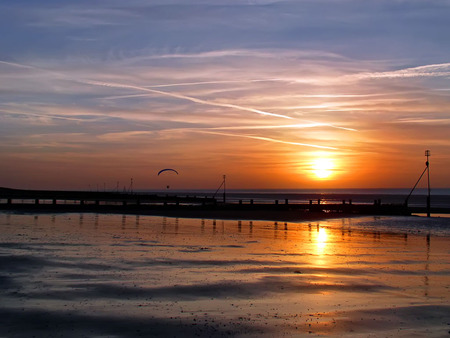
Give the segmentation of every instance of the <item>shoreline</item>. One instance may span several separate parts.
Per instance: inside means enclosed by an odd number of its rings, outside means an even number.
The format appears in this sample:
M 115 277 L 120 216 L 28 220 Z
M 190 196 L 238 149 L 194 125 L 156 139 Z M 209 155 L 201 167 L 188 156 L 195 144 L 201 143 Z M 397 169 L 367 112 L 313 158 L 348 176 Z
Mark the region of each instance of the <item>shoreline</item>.
M 46 205 L 15 205 L 8 208 L 0 207 L 0 212 L 14 212 L 37 213 L 41 214 L 50 213 L 70 213 L 74 212 L 106 214 L 123 214 L 136 215 L 157 216 L 177 218 L 210 219 L 233 220 L 271 221 L 286 222 L 297 222 L 362 216 L 370 216 L 369 214 L 365 215 L 357 214 L 353 213 L 308 211 L 295 209 L 288 210 L 284 209 L 260 209 L 214 208 L 199 208 L 195 207 L 187 208 L 173 208 L 169 207 L 151 208 L 122 207 L 124 206 L 114 207 L 106 206 L 96 207 L 73 205 L 60 206 Z

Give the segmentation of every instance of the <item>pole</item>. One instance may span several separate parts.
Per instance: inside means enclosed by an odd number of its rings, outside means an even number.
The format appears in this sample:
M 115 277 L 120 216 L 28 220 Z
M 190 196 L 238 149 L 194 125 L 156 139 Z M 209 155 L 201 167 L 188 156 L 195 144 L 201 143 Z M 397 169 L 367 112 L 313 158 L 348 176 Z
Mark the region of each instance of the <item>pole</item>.
M 429 156 L 431 156 L 430 151 L 431 150 L 427 150 L 425 151 L 425 155 L 427 158 L 426 165 L 427 171 L 428 187 L 427 206 L 427 217 L 430 217 L 430 211 L 431 207 L 430 203 L 431 199 L 430 188 L 430 181 Z
M 223 190 L 224 188 L 223 193 L 223 202 L 225 205 L 226 201 L 226 187 L 225 183 L 226 179 L 226 175 L 223 175 Z
M 415 189 L 417 185 L 420 181 L 425 173 L 427 171 L 428 167 L 425 167 L 425 168 L 417 181 L 407 197 L 405 201 L 405 205 L 407 208 L 408 204 L 408 201 L 410 197 Z

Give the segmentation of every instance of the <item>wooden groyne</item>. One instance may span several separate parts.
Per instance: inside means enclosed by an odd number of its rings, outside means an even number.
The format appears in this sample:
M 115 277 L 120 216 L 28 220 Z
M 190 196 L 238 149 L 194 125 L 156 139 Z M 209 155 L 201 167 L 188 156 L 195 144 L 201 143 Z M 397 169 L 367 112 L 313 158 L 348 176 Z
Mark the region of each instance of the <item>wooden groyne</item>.
M 165 207 L 169 205 L 178 206 L 182 205 L 203 206 L 217 203 L 215 199 L 207 197 L 185 196 L 164 196 L 153 194 L 138 194 L 128 193 L 106 192 L 66 191 L 32 190 L 22 190 L 16 189 L 0 188 L 0 210 L 21 210 L 76 211 L 89 211 L 108 212 L 132 209 L 136 211 L 148 208 L 158 208 Z
M 252 200 L 242 200 L 232 203 L 223 203 L 211 197 L 183 195 L 185 196 L 107 192 L 65 191 L 35 190 L 24 190 L 4 188 L 0 188 L 0 210 L 11 210 L 29 212 L 86 212 L 109 213 L 124 213 L 158 215 L 180 217 L 216 218 L 269 219 L 285 220 L 306 219 L 313 216 L 328 217 L 339 217 L 349 215 L 408 215 L 426 212 L 426 207 L 409 207 L 397 204 L 382 204 L 380 200 L 375 200 L 373 204 L 356 204 L 349 200 L 338 203 L 324 203 L 320 200 L 311 200 L 307 203 L 291 203 L 287 200 L 275 200 L 271 203 L 256 203 Z M 432 208 L 432 213 L 450 213 L 450 208 Z
M 380 199 L 374 200 L 373 204 L 360 204 L 352 203 L 352 199 L 344 200 L 340 203 L 328 203 L 319 199 L 311 200 L 307 203 L 291 203 L 287 200 L 275 200 L 270 203 L 255 202 L 251 199 L 224 203 L 212 197 L 187 195 L 179 196 L 169 195 L 105 192 L 26 190 L 0 188 L 0 210 L 37 213 L 44 212 L 84 212 L 153 215 L 173 217 L 196 218 L 227 219 L 273 220 L 282 221 L 298 221 L 310 219 L 331 218 L 364 215 L 406 215 L 427 213 L 427 207 L 409 207 L 403 204 L 382 204 Z M 450 208 L 431 208 L 431 214 L 450 214 Z

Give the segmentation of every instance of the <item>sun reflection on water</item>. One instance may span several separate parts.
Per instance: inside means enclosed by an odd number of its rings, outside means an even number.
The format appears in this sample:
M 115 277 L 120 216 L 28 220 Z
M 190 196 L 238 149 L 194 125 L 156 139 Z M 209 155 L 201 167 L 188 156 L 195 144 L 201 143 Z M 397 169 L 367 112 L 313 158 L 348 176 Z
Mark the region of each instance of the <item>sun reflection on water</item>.
M 327 265 L 331 262 L 329 262 L 328 249 L 329 251 L 328 244 L 329 236 L 328 229 L 324 227 L 321 227 L 317 226 L 317 231 L 315 237 L 314 235 L 314 240 L 313 244 L 315 245 L 314 250 L 314 251 L 316 258 L 315 260 L 316 264 L 322 266 Z
M 318 230 L 316 240 L 317 254 L 323 254 L 325 251 L 327 244 L 327 240 L 328 236 L 327 229 L 323 227 L 319 227 Z

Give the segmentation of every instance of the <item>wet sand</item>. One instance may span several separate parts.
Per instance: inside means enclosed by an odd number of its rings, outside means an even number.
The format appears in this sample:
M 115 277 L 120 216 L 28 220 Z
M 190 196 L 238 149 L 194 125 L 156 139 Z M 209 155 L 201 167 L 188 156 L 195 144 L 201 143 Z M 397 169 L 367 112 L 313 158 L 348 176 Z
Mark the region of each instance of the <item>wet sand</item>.
M 46 337 L 53 336 L 76 337 L 117 337 L 154 336 L 158 337 L 231 336 L 254 337 L 302 336 L 407 337 L 448 337 L 450 329 L 450 263 L 449 236 L 415 229 L 407 232 L 398 226 L 394 232 L 377 227 L 376 222 L 388 222 L 379 218 L 368 218 L 369 227 L 360 227 L 357 219 L 320 220 L 300 223 L 172 218 L 163 217 L 97 214 L 52 214 L 27 215 L 0 213 L 0 335 L 8 337 Z M 412 218 L 403 218 L 406 225 L 416 221 Z

